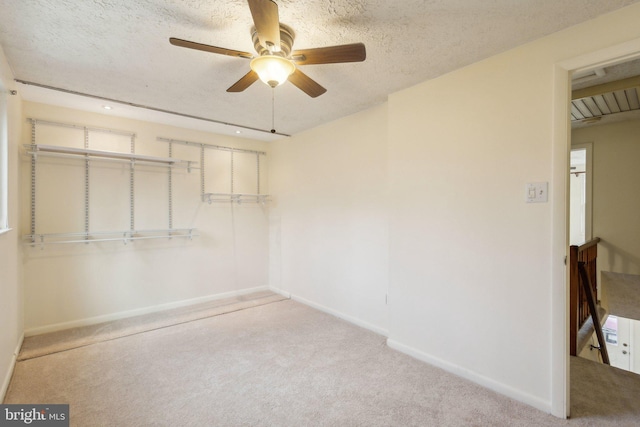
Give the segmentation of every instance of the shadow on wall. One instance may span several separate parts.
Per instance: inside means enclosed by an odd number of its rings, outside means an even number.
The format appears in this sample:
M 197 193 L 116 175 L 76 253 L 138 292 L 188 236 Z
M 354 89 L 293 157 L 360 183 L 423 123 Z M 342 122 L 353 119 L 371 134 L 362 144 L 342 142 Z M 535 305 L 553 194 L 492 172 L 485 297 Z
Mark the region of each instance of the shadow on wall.
M 599 244 L 606 252 L 607 261 L 609 266 L 608 271 L 630 274 L 640 274 L 640 259 L 633 254 L 621 248 L 614 245 L 606 240 L 602 239 Z

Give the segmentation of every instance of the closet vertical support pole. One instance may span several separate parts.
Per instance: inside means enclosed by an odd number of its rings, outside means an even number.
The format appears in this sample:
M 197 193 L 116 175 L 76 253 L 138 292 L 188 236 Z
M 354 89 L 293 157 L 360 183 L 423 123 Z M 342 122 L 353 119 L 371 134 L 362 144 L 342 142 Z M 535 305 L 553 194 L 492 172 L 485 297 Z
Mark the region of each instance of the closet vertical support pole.
M 230 169 L 231 173 L 230 180 L 230 193 L 234 195 L 234 151 L 230 151 Z
M 135 229 L 134 213 L 135 209 L 134 197 L 135 191 L 135 160 L 132 159 L 130 165 L 130 231 L 133 233 Z M 131 135 L 131 154 L 135 154 L 135 135 Z
M 204 201 L 205 189 L 205 147 L 202 143 L 200 146 L 200 170 L 201 192 L 201 200 Z
M 168 168 L 168 226 L 169 230 L 173 229 L 172 208 L 172 168 L 170 165 Z M 170 141 L 168 144 L 169 157 L 172 158 L 172 144 Z M 168 233 L 171 234 L 171 232 Z
M 30 233 L 32 237 L 32 242 L 35 242 L 36 222 L 36 156 L 35 151 L 31 158 L 31 179 L 30 186 L 31 184 L 30 193 L 30 209 L 31 213 L 30 224 Z M 31 143 L 34 147 L 36 143 L 36 120 L 31 120 Z
M 90 162 L 89 157 L 90 156 L 86 155 L 85 162 L 85 175 L 84 188 L 85 192 L 84 197 L 84 224 L 85 240 L 88 240 L 89 236 L 90 206 L 90 185 L 89 181 L 90 177 Z M 89 150 L 89 130 L 86 126 L 84 129 L 84 148 Z
M 259 195 L 260 195 L 260 154 L 258 153 L 256 153 L 256 166 L 257 170 L 256 177 L 257 182 L 256 189 L 256 194 Z

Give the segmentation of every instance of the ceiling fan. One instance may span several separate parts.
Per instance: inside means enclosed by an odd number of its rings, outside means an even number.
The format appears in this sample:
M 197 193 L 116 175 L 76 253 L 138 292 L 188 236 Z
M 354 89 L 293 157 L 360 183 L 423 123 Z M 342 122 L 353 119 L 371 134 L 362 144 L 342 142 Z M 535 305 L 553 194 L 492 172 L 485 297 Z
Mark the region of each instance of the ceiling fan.
M 356 62 L 364 61 L 366 57 L 366 51 L 363 43 L 357 43 L 310 49 L 292 50 L 295 34 L 291 28 L 279 22 L 278 5 L 272 0 L 248 0 L 249 6 L 254 23 L 251 33 L 257 57 L 250 53 L 213 46 L 171 37 L 169 42 L 174 45 L 214 53 L 249 59 L 251 70 L 239 80 L 226 90 L 229 92 L 239 92 L 243 91 L 259 79 L 274 88 L 288 80 L 308 95 L 314 98 L 325 93 L 326 89 L 302 72 L 297 66 L 302 65 Z

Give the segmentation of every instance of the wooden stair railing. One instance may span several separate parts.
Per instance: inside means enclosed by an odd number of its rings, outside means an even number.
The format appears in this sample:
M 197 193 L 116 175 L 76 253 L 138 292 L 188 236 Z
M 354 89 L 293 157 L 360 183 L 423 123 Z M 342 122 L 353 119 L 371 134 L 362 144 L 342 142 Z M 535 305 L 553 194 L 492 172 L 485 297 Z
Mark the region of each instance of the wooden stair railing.
M 591 315 L 593 325 L 595 330 L 599 345 L 599 349 L 604 364 L 610 365 L 608 352 L 601 325 L 601 321 L 596 304 L 596 298 L 594 294 L 590 278 L 586 266 L 586 262 L 579 262 L 579 269 L 580 277 L 586 297 Z
M 570 322 L 569 320 L 570 353 L 573 357 L 577 355 L 577 346 L 578 332 L 591 315 L 588 298 L 582 282 L 579 265 L 580 262 L 584 263 L 584 267 L 594 298 L 594 302 L 597 295 L 597 270 L 596 266 L 597 252 L 597 246 L 601 238 L 595 238 L 579 246 L 575 245 L 570 246 L 569 266 L 570 270 L 570 304 L 569 308 Z

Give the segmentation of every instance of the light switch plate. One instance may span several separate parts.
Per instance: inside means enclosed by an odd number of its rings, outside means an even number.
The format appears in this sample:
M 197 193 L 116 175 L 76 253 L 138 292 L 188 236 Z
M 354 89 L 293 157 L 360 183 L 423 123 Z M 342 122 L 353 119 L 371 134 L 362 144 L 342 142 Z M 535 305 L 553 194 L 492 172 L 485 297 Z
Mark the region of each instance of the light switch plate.
M 539 182 L 535 183 L 526 183 L 526 203 L 543 203 L 548 201 L 548 182 Z

